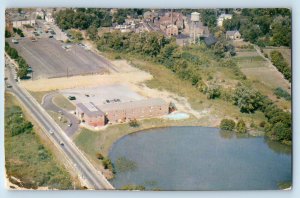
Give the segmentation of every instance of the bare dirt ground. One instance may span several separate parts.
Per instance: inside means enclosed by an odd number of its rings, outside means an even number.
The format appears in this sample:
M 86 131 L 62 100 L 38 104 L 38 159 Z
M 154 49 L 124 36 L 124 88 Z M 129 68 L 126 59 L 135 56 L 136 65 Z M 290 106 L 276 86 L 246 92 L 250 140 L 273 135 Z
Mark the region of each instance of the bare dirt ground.
M 33 81 L 22 81 L 20 85 L 28 90 L 34 92 L 58 90 L 77 88 L 88 88 L 108 85 L 107 86 L 119 84 L 125 84 L 131 89 L 141 95 L 147 98 L 161 98 L 168 102 L 173 102 L 176 106 L 179 111 L 186 112 L 191 114 L 198 118 L 208 115 L 209 111 L 200 112 L 193 110 L 191 106 L 188 102 L 186 98 L 182 97 L 170 92 L 166 91 L 162 91 L 155 89 L 151 89 L 142 82 L 152 79 L 152 76 L 148 73 L 140 70 L 128 64 L 127 61 L 121 60 L 116 61 L 112 61 L 116 68 L 118 69 L 119 73 L 115 73 L 99 75 L 79 76 L 58 78 L 50 79 L 41 79 Z

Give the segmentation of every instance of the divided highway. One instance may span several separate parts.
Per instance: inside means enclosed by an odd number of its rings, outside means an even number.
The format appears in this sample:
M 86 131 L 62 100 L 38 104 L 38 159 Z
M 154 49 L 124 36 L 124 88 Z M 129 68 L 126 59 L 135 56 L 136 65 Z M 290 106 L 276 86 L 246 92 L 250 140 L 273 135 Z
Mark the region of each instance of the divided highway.
M 114 189 L 112 185 L 106 179 L 101 172 L 97 171 L 94 167 L 72 141 L 64 132 L 47 113 L 41 106 L 27 91 L 21 87 L 14 80 L 11 66 L 6 68 L 9 74 L 7 81 L 12 87 L 6 89 L 19 98 L 31 115 L 35 118 L 51 141 L 64 153 L 67 159 L 70 163 L 75 169 L 78 173 L 79 177 L 84 180 L 88 188 L 99 190 L 106 189 Z M 55 132 L 52 134 L 49 132 L 51 131 Z

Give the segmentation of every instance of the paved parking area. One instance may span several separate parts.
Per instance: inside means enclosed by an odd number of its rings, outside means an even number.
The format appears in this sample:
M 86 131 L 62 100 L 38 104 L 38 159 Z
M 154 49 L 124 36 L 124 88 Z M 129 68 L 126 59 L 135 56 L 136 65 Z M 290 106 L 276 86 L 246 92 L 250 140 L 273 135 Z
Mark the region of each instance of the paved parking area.
M 91 88 L 81 88 L 62 90 L 59 92 L 62 94 L 66 97 L 71 96 L 76 96 L 76 100 L 71 101 L 75 104 L 80 103 L 85 103 L 92 102 L 96 105 L 101 105 L 109 103 L 122 102 L 126 102 L 140 100 L 145 99 L 144 97 L 135 92 L 131 90 L 128 86 L 124 85 L 117 84 L 117 85 L 102 86 Z
M 17 49 L 19 53 L 27 62 L 31 66 L 33 70 L 33 79 L 61 77 L 78 75 L 95 74 L 99 74 L 103 73 L 108 70 L 110 66 L 109 62 L 102 57 L 76 44 L 66 44 L 56 40 L 52 38 L 39 38 L 36 42 L 32 42 L 29 38 L 23 38 L 19 40 L 19 44 L 14 44 L 9 40 L 11 46 Z M 67 48 L 62 48 L 65 46 Z

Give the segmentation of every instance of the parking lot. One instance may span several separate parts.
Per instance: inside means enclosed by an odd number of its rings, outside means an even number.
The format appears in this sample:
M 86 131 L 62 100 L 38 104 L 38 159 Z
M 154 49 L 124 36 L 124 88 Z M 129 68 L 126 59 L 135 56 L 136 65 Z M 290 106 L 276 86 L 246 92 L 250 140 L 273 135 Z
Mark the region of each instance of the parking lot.
M 59 92 L 67 98 L 70 96 L 75 96 L 76 100 L 72 100 L 73 104 L 81 103 L 85 103 L 92 102 L 96 105 L 101 105 L 111 103 L 126 102 L 140 100 L 145 99 L 144 97 L 133 91 L 127 86 L 126 85 L 122 85 L 116 84 L 118 85 L 101 86 L 90 88 L 72 89 L 62 90 Z
M 59 41 L 53 38 L 41 38 L 34 42 L 27 38 L 21 38 L 18 44 L 13 44 L 8 38 L 7 40 L 12 47 L 16 48 L 19 53 L 26 61 L 32 68 L 33 72 L 33 80 L 41 78 L 47 78 L 62 77 L 78 75 L 95 74 L 100 74 L 106 72 L 111 65 L 105 59 L 98 55 L 90 51 L 85 48 L 76 44 L 66 44 Z

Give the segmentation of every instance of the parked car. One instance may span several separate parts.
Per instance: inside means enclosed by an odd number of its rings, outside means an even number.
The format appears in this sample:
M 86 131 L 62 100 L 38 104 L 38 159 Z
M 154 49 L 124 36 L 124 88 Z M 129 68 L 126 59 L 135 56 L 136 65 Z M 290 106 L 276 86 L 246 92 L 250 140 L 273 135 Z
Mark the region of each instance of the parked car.
M 68 99 L 71 100 L 76 100 L 76 97 L 74 96 L 68 96 Z
M 69 122 L 68 125 L 68 127 L 71 127 L 72 126 L 72 122 Z
M 5 86 L 8 88 L 12 88 L 12 85 L 8 84 Z

